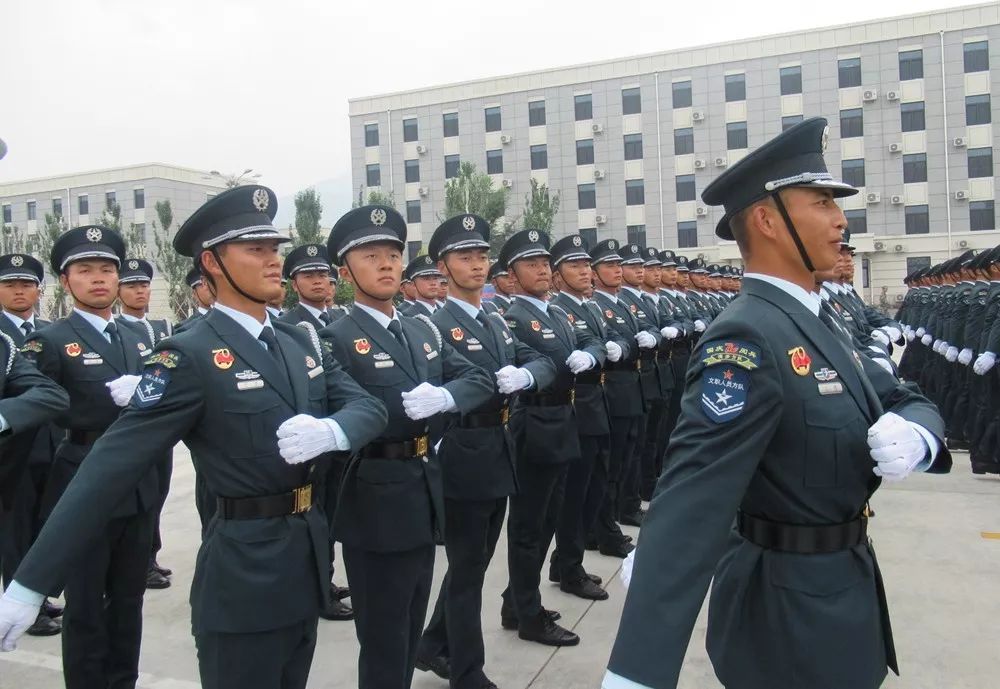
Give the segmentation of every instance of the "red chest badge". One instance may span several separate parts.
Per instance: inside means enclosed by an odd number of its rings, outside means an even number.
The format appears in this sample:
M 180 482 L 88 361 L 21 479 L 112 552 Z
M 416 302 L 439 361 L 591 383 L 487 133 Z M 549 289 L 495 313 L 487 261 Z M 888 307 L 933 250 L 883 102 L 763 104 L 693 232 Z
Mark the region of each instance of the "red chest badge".
M 541 326 L 540 322 L 536 320 L 532 320 L 530 323 L 531 328 L 535 331 L 539 331 L 541 330 Z
M 798 375 L 805 376 L 809 374 L 811 365 L 811 359 L 802 346 L 790 349 L 787 353 L 790 358 L 790 362 L 794 372 Z
M 464 337 L 464 333 L 462 329 L 458 327 L 451 329 L 450 333 L 452 338 L 456 341 L 462 341 Z
M 371 346 L 367 339 L 363 338 L 358 339 L 354 340 L 355 349 L 357 353 L 362 355 L 366 354 L 371 350 Z
M 605 317 L 610 319 L 614 317 L 614 314 L 612 310 L 608 309 L 603 313 L 605 313 Z
M 228 349 L 222 348 L 224 349 L 217 349 L 213 350 L 213 362 L 216 367 L 225 370 L 229 369 L 233 364 L 235 360 L 234 357 Z
M 569 313 L 567 313 L 567 317 L 569 321 L 571 324 L 575 323 L 575 319 L 573 314 Z
M 73 342 L 65 345 L 65 351 L 67 355 L 71 357 L 75 357 L 80 355 L 82 351 L 81 347 L 79 343 Z

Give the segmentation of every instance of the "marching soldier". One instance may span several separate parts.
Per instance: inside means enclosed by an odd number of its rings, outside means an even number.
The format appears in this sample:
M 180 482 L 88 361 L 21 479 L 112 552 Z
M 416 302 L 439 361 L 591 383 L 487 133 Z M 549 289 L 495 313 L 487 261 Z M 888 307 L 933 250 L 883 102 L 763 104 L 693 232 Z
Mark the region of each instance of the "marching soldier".
M 407 689 L 411 684 L 432 581 L 435 544 L 441 541 L 444 522 L 441 469 L 429 437 L 431 417 L 445 413 L 472 414 L 495 395 L 491 378 L 478 366 L 465 359 L 424 315 L 400 317 L 392 304 L 400 285 L 402 252 L 406 241 L 406 225 L 401 215 L 391 207 L 372 205 L 352 210 L 339 219 L 328 238 L 328 249 L 343 279 L 353 283 L 356 295 L 352 312 L 319 333 L 352 376 L 387 406 L 390 424 L 374 441 L 357 448 L 358 454 L 345 473 L 333 532 L 341 544 L 355 615 L 355 626 L 360 645 L 358 686 L 362 689 Z
M 307 244 L 295 248 L 285 258 L 282 270 L 283 278 L 289 281 L 298 298 L 298 304 L 282 316 L 280 320 L 293 325 L 305 321 L 318 330 L 330 324 L 333 320 L 326 306 L 326 300 L 331 290 L 329 255 L 326 246 L 318 244 Z
M 416 298 L 416 289 L 412 280 L 410 280 L 404 277 L 400 286 L 400 292 L 403 298 L 398 306 L 398 310 L 402 313 L 404 313 L 415 304 Z
M 421 315 L 429 317 L 439 308 L 438 299 L 441 275 L 435 263 L 429 256 L 425 254 L 414 259 L 407 265 L 404 274 L 413 286 L 415 300 L 412 306 L 405 311 L 404 315 L 412 316 Z
M 495 293 L 491 302 L 502 316 L 512 304 L 514 287 L 514 282 L 509 273 L 507 267 L 501 261 L 495 261 L 490 267 L 488 274 L 488 278 L 494 288 Z
M 196 265 L 186 274 L 186 282 L 191 289 L 195 310 L 191 315 L 174 326 L 173 333 L 179 333 L 186 329 L 196 320 L 206 315 L 215 301 L 215 296 L 210 287 L 203 279 L 200 267 Z

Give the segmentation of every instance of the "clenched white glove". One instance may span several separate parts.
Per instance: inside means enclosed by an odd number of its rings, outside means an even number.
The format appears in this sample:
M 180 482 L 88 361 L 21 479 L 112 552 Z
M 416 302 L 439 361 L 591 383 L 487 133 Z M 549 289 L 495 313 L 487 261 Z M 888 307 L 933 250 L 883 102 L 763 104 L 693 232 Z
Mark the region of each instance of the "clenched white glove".
M 697 332 L 704 332 L 706 328 L 706 324 L 702 320 L 698 319 L 694 321 L 694 330 Z
M 641 331 L 636 334 L 635 338 L 640 348 L 645 349 L 649 349 L 655 347 L 657 343 L 655 337 L 647 331 Z
M 945 358 L 949 362 L 956 362 L 959 352 L 958 348 L 954 346 L 948 346 L 944 353 Z
M 578 350 L 573 350 L 565 362 L 574 375 L 590 369 L 595 365 L 595 361 L 592 356 L 585 352 Z
M 959 353 L 957 359 L 959 363 L 966 366 L 970 364 L 973 358 L 974 354 L 973 350 L 969 348 L 964 348 Z
M 287 464 L 297 464 L 310 460 L 323 453 L 349 449 L 338 445 L 332 419 L 320 419 L 307 414 L 299 414 L 283 422 L 276 430 L 279 452 Z
M 623 352 L 621 347 L 617 342 L 609 341 L 605 343 L 607 351 L 607 359 L 613 363 L 617 362 L 621 359 Z
M 902 335 L 902 331 L 894 326 L 884 326 L 879 329 L 886 333 L 890 340 L 894 342 L 898 341 Z
M 913 342 L 915 338 L 916 334 L 915 333 L 912 329 L 908 329 L 904 334 L 907 341 L 908 342 Z
M 919 327 L 916 331 L 916 336 L 919 337 L 923 338 L 923 337 L 926 333 L 926 329 L 923 327 Z
M 661 335 L 666 339 L 671 340 L 676 338 L 680 333 L 677 327 L 670 326 L 666 326 L 660 330 Z
M 5 593 L 0 599 L 0 651 L 15 651 L 17 641 L 34 623 L 39 613 L 40 605 L 25 603 L 12 599 Z
M 124 407 L 128 405 L 142 376 L 134 375 L 124 375 L 116 379 L 105 384 L 109 389 L 110 393 L 115 404 L 120 407 Z
M 931 334 L 923 334 L 921 337 L 921 343 L 926 346 L 931 344 L 933 338 Z M 920 335 L 920 330 L 924 330 L 922 328 L 917 331 L 917 335 Z
M 898 481 L 908 476 L 926 456 L 928 451 L 927 441 L 904 419 L 893 412 L 886 412 L 869 428 L 867 441 L 870 449 L 870 455 L 877 462 L 872 472 L 888 481 Z
M 623 561 L 622 568 L 619 575 L 625 589 L 628 589 L 633 572 L 636 549 L 632 549 Z
M 871 337 L 876 340 L 882 344 L 887 346 L 890 344 L 890 340 L 887 334 L 880 330 L 876 329 L 871 332 Z
M 528 388 L 532 383 L 532 377 L 525 369 L 516 367 L 508 364 L 495 373 L 497 382 L 498 390 L 501 394 L 507 395 Z
M 996 362 L 996 355 L 992 352 L 987 351 L 979 355 L 973 367 L 974 372 L 978 375 L 984 375 L 992 369 Z
M 404 410 L 408 417 L 414 420 L 420 420 L 442 412 L 451 411 L 455 408 L 453 398 L 444 388 L 434 386 L 425 381 L 412 390 L 401 394 Z
M 936 353 L 941 353 L 942 344 L 947 344 L 939 339 L 935 339 L 933 344 L 931 348 Z

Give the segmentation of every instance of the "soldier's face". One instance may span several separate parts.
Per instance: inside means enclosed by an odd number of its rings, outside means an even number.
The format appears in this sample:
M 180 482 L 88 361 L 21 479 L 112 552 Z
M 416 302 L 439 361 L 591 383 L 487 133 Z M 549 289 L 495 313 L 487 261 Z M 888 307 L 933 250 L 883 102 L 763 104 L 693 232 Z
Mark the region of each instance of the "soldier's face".
M 691 281 L 697 289 L 704 289 L 707 285 L 707 278 L 704 274 L 700 273 L 693 273 L 692 271 L 689 275 Z
M 297 272 L 292 280 L 293 287 L 300 298 L 313 303 L 324 303 L 331 291 L 331 286 L 328 270 L 310 270 Z
M 503 275 L 499 275 L 493 279 L 494 285 L 502 294 L 511 294 L 514 292 L 515 288 L 514 278 L 507 274 Z
M 281 270 L 282 260 L 278 250 L 279 244 L 276 240 L 257 240 L 259 241 L 233 242 L 221 245 L 219 249 L 219 254 L 232 280 L 245 292 L 255 298 L 268 303 L 272 303 L 283 299 L 284 293 Z M 220 292 L 231 290 L 235 292 L 211 252 L 206 252 L 202 257 L 204 269 L 211 274 Z
M 593 267 L 593 275 L 599 286 L 603 285 L 610 288 L 616 289 L 621 287 L 623 279 L 623 268 L 619 262 L 602 262 Z
M 0 281 L 0 305 L 4 310 L 14 313 L 22 313 L 31 310 L 38 302 L 40 291 L 39 285 L 35 281 L 18 279 Z
M 130 282 L 119 285 L 119 298 L 126 307 L 138 310 L 145 310 L 148 305 L 151 291 L 149 282 L 142 281 L 138 282 Z
M 662 267 L 660 273 L 660 279 L 663 286 L 672 288 L 677 285 L 678 273 L 676 267 Z
M 60 277 L 60 281 L 75 299 L 82 302 L 87 306 L 98 309 L 109 308 L 117 297 L 118 291 L 118 269 L 114 262 L 104 259 L 79 260 L 71 263 Z
M 645 286 L 651 289 L 655 289 L 659 287 L 661 283 L 660 273 L 662 269 L 657 265 L 646 265 L 643 280 Z
M 686 289 L 691 286 L 690 272 L 685 272 L 677 271 L 677 286 Z
M 405 299 L 413 302 L 416 298 L 416 289 L 414 285 L 411 281 L 402 284 L 401 289 Z
M 431 276 L 417 276 L 413 281 L 417 293 L 420 298 L 429 301 L 435 300 L 438 296 L 439 292 L 439 278 Z
M 645 268 L 640 264 L 622 265 L 623 277 L 624 281 L 630 286 L 635 287 L 640 287 L 643 283 Z
M 828 270 L 836 266 L 840 253 L 840 243 L 847 221 L 842 209 L 838 206 L 831 190 L 794 187 L 780 192 L 789 215 L 813 265 L 815 270 Z M 798 251 L 786 230 L 785 236 L 780 239 L 785 251 L 797 257 Z
M 583 259 L 560 262 L 558 269 L 558 274 L 569 289 L 578 294 L 584 293 L 591 288 L 592 280 L 590 261 Z
M 214 304 L 215 298 L 208 284 L 204 280 L 191 290 L 198 304 L 204 308 L 208 308 Z
M 360 246 L 349 251 L 345 256 L 345 265 L 339 269 L 341 278 L 350 281 L 372 297 L 381 301 L 389 301 L 399 290 L 403 267 L 401 250 L 394 243 L 380 242 Z
M 529 295 L 542 299 L 551 287 L 552 281 L 552 273 L 548 258 L 544 256 L 519 259 L 508 269 L 513 271 L 522 290 Z
M 478 291 L 484 287 L 489 266 L 488 253 L 486 249 L 465 249 L 447 253 L 438 264 L 438 269 L 457 285 L 461 290 Z

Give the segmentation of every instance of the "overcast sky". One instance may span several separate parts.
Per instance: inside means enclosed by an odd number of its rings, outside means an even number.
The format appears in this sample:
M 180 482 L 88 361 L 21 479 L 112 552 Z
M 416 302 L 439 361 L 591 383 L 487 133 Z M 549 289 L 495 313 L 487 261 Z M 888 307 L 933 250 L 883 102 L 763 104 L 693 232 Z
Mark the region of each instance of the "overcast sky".
M 464 80 L 962 5 L 948 0 L 845 0 L 829 3 L 674 0 L 614 1 L 512 0 L 489 2 L 441 0 L 365 0 L 360 2 L 285 0 L 171 0 L 162 3 L 127 0 L 4 0 L 0 9 L 0 135 L 11 149 L 0 165 L 0 182 L 154 161 L 225 172 L 254 168 L 281 197 L 330 177 L 349 179 L 348 98 Z

